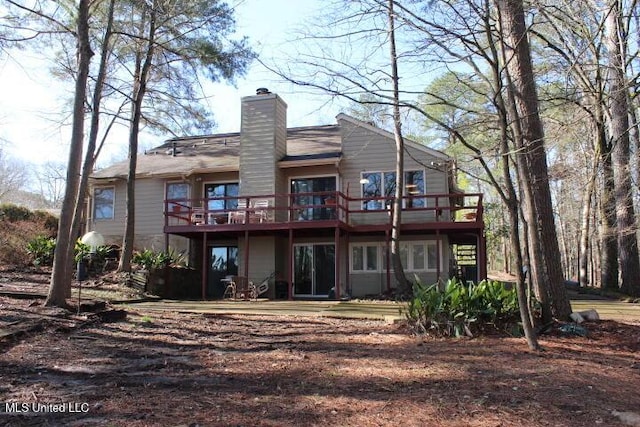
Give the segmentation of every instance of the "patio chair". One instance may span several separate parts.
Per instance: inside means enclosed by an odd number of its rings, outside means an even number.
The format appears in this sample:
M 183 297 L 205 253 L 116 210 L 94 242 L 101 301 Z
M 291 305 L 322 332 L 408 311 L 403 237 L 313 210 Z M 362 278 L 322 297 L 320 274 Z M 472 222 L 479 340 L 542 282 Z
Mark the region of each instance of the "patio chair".
M 250 282 L 251 286 L 250 286 L 252 289 L 253 299 L 256 299 L 261 295 L 265 293 L 269 290 L 269 281 L 273 279 L 277 273 L 273 272 L 270 275 L 265 278 L 257 285 L 253 284 L 253 282 Z
M 236 210 L 230 211 L 228 215 L 228 223 L 245 223 L 246 221 L 247 208 L 246 199 L 239 199 Z
M 205 224 L 205 216 L 204 209 L 199 207 L 194 207 L 192 210 L 191 216 L 191 220 L 192 224 L 196 225 L 200 225 Z
M 260 222 L 258 223 L 268 222 L 271 220 L 270 200 L 268 199 L 256 199 L 253 204 L 253 210 L 250 214 L 251 222 Z
M 233 276 L 228 276 L 224 279 L 222 279 L 222 281 L 227 283 L 227 285 L 223 294 L 223 299 L 234 299 L 236 294 L 236 284 L 234 279 Z

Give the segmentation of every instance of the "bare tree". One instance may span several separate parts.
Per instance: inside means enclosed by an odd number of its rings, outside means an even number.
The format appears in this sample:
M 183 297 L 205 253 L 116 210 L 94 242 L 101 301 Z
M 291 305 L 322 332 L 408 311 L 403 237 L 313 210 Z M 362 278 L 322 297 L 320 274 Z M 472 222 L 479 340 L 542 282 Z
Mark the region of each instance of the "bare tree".
M 29 178 L 28 169 L 25 164 L 17 159 L 11 158 L 0 146 L 0 203 L 18 191 L 25 188 Z
M 182 99 L 194 100 L 193 87 L 199 85 L 198 70 L 204 71 L 209 79 L 215 81 L 221 79 L 231 80 L 237 75 L 243 74 L 254 53 L 245 46 L 245 40 L 234 42 L 223 38 L 234 30 L 233 11 L 224 3 L 214 0 L 196 0 L 189 2 L 152 0 L 144 3 L 131 3 L 131 15 L 134 21 L 121 31 L 121 35 L 130 41 L 128 54 L 123 57 L 123 64 L 134 78 L 128 98 L 130 107 L 129 126 L 129 169 L 127 179 L 126 218 L 122 249 L 118 271 L 129 271 L 135 238 L 135 180 L 139 132 L 143 121 L 159 126 L 158 118 L 172 118 L 183 115 L 185 111 L 192 112 L 192 120 L 196 111 L 176 102 L 181 98 L 170 94 L 184 94 Z M 161 105 L 172 104 L 176 109 L 169 111 L 158 108 L 162 115 L 144 114 L 146 96 L 154 94 L 167 102 Z
M 54 257 L 54 262 L 49 292 L 45 305 L 61 307 L 65 306 L 70 284 L 69 279 L 73 261 L 72 253 L 75 242 L 73 231 L 73 224 L 76 207 L 76 201 L 80 179 L 84 134 L 84 105 L 91 58 L 94 54 L 89 44 L 89 12 L 90 0 L 79 0 L 76 17 L 77 29 L 75 33 L 77 38 L 77 74 L 75 84 L 72 132 L 67 171 L 66 187 L 59 224 L 59 230 Z
M 40 194 L 49 203 L 49 207 L 54 208 L 59 208 L 61 207 L 65 189 L 66 175 L 66 166 L 63 162 L 49 161 L 41 165 L 36 173 Z
M 609 63 L 609 73 L 610 135 L 613 142 L 613 153 L 612 157 L 615 180 L 614 186 L 615 190 L 617 229 L 618 252 L 621 281 L 621 290 L 630 295 L 636 296 L 640 295 L 640 262 L 636 232 L 636 222 L 631 182 L 630 155 L 628 90 L 626 83 L 626 58 L 621 46 L 625 44 L 623 30 L 620 24 L 621 14 L 617 0 L 611 0 L 609 4 L 608 14 L 606 18 L 606 41 Z
M 396 163 L 395 161 L 396 175 L 395 192 L 393 201 L 392 220 L 391 243 L 391 256 L 394 273 L 398 285 L 397 294 L 403 297 L 409 297 L 413 294 L 410 282 L 406 278 L 401 258 L 401 233 L 400 228 L 402 223 L 401 219 L 404 182 L 404 140 L 402 134 L 402 123 L 400 111 L 399 85 L 398 66 L 395 33 L 394 0 L 389 0 L 388 6 L 389 42 L 391 71 L 393 107 L 393 122 L 396 151 Z
M 517 147 L 520 151 L 517 157 L 520 167 L 521 184 L 527 198 L 529 229 L 529 238 L 532 245 L 532 273 L 535 284 L 548 284 L 550 304 L 553 316 L 560 319 L 567 319 L 572 310 L 565 289 L 559 248 L 549 186 L 547 161 L 543 129 L 539 114 L 537 94 L 524 16 L 524 8 L 522 0 L 497 0 L 496 3 L 499 14 L 507 67 L 511 82 L 510 92 L 512 96 L 517 116 L 512 118 L 521 133 L 521 145 Z

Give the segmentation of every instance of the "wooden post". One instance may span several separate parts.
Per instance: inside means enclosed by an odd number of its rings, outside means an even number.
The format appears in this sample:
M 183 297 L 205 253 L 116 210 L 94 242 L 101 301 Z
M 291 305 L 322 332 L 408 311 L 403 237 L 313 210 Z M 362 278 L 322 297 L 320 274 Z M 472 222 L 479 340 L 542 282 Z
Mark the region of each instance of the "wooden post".
M 288 252 L 289 256 L 288 267 L 288 300 L 293 300 L 293 295 L 292 291 L 293 279 L 294 257 L 293 250 L 293 229 L 289 227 L 289 240 L 288 245 L 289 247 Z
M 335 249 L 334 253 L 335 255 L 334 259 L 335 265 L 335 290 L 337 299 L 340 300 L 341 295 L 340 278 L 340 240 L 339 242 L 340 231 L 339 227 L 335 227 L 334 239 Z
M 207 247 L 207 234 L 206 230 L 203 234 L 202 245 L 202 264 L 201 268 L 202 276 L 202 282 L 201 287 L 202 297 L 203 301 L 206 300 L 206 289 L 208 274 L 208 270 Z

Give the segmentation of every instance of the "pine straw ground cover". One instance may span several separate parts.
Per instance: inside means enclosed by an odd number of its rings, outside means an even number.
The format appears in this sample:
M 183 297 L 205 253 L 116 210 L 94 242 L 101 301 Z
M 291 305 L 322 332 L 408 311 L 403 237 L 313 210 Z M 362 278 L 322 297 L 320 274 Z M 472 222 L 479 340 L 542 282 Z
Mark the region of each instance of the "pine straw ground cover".
M 126 321 L 101 323 L 43 308 L 38 302 L 0 297 L 0 328 L 20 321 L 39 320 L 42 327 L 16 338 L 0 340 L 0 402 L 71 404 L 76 412 L 14 415 L 0 414 L 1 426 L 426 426 L 625 426 L 612 412 L 640 411 L 640 326 L 607 321 L 589 324 L 590 337 L 566 337 L 555 333 L 542 337 L 543 352 L 529 352 L 523 339 L 492 337 L 469 339 L 442 339 L 411 336 L 403 325 L 372 321 L 284 316 L 218 316 L 177 313 L 145 313 L 130 306 Z

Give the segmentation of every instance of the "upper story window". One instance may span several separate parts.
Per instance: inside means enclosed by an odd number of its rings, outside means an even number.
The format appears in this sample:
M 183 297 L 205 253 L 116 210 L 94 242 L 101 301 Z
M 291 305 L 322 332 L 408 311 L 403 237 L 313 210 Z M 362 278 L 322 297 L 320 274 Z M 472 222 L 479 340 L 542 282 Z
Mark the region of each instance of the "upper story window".
M 214 210 L 232 210 L 237 209 L 238 204 L 239 184 L 237 183 L 211 183 L 205 185 L 204 189 L 207 200 L 207 209 L 211 211 Z M 227 197 L 234 197 L 230 199 Z
M 115 187 L 96 187 L 94 190 L 94 207 L 93 216 L 94 220 L 114 219 Z
M 396 172 L 363 172 L 361 177 L 362 191 L 362 198 L 371 200 L 364 200 L 362 210 L 381 210 L 389 207 L 390 200 L 380 199 L 384 197 L 390 198 L 394 196 L 396 187 Z M 425 182 L 423 170 L 412 170 L 410 171 L 405 171 L 404 188 L 403 195 L 405 198 L 403 204 L 404 208 L 419 207 L 425 207 L 425 199 L 416 196 L 425 194 Z
M 176 203 L 170 203 L 168 207 L 171 211 L 174 207 L 178 208 L 182 205 L 186 206 L 190 205 L 189 201 L 190 187 L 189 183 L 181 182 L 168 182 L 166 185 L 166 200 L 176 200 Z

